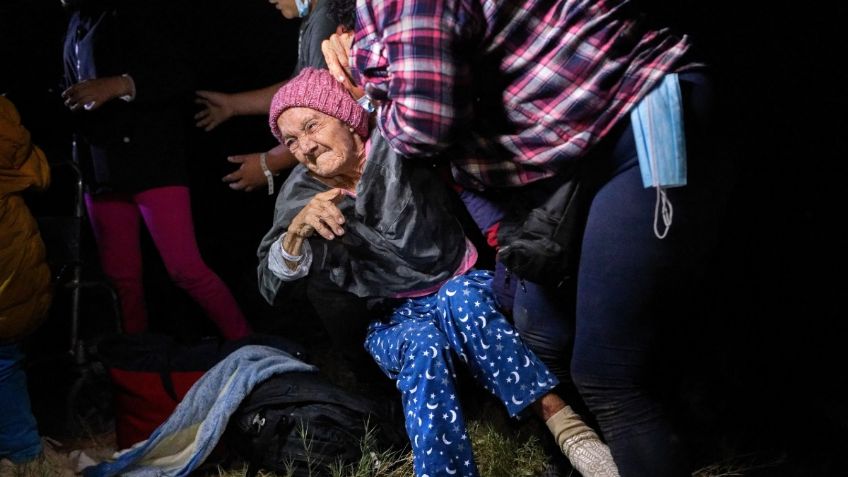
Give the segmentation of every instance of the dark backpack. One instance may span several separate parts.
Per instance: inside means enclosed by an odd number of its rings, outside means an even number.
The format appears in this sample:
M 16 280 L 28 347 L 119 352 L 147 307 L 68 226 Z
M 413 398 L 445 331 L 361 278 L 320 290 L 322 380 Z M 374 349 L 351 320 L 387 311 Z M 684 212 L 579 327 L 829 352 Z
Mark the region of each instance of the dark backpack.
M 555 180 L 549 182 L 555 186 L 549 187 L 545 199 L 536 207 L 528 210 L 527 203 L 531 201 L 519 193 L 514 194 L 509 210 L 498 231 L 498 241 L 501 246 L 497 256 L 510 272 L 522 279 L 549 286 L 560 287 L 571 280 L 576 272 L 582 234 L 582 227 L 585 220 L 585 196 L 584 187 L 581 180 L 576 178 L 571 180 Z
M 377 446 L 381 448 L 406 446 L 408 442 L 402 430 L 402 417 L 393 399 L 378 402 L 336 386 L 318 373 L 289 373 L 271 377 L 254 388 L 230 419 L 224 438 L 228 447 L 248 462 L 247 477 L 254 477 L 261 468 L 283 474 L 290 472 L 296 477 L 328 475 L 328 466 L 339 462 L 347 464 L 359 461 L 367 427 L 373 431 Z

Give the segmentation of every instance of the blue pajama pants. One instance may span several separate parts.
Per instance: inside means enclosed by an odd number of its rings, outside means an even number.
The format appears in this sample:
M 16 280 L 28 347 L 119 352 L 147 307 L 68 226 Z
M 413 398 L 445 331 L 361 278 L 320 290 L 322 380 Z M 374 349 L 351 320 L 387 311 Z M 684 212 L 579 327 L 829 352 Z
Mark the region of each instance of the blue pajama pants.
M 559 382 L 524 344 L 513 328 L 496 308 L 491 289 L 492 274 L 487 271 L 472 271 L 464 275 L 452 278 L 435 294 L 409 300 L 395 310 L 387 322 L 375 321 L 369 326 L 365 347 L 384 372 L 395 381 L 402 394 L 407 433 L 411 441 L 416 475 L 420 477 L 453 476 L 478 476 L 474 460 L 462 410 L 458 401 L 455 383 L 454 356 L 458 358 L 468 366 L 474 379 L 503 402 L 512 417 L 555 387 Z

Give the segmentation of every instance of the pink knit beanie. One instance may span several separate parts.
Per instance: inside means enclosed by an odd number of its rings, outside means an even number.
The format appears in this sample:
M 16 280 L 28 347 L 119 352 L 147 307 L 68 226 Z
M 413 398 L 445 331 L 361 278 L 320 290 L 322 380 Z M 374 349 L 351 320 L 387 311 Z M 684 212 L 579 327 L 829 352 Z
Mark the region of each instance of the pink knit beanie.
M 367 113 L 350 95 L 338 81 L 333 78 L 330 72 L 326 70 L 307 67 L 281 87 L 274 96 L 270 107 L 269 124 L 273 134 L 282 144 L 283 140 L 277 122 L 278 118 L 286 109 L 294 107 L 304 107 L 316 110 L 339 119 L 353 128 L 356 133 L 363 137 L 368 137 L 368 118 Z

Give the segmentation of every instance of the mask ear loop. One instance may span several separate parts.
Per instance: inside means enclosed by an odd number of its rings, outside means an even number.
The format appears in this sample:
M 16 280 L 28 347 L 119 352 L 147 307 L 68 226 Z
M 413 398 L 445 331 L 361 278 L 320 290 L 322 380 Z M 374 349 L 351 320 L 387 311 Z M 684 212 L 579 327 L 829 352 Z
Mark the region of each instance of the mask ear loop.
M 653 141 L 648 141 L 648 146 L 650 150 L 650 163 L 653 185 L 656 190 L 656 197 L 653 224 L 654 235 L 659 239 L 664 239 L 667 235 L 673 220 L 673 207 L 664 187 L 659 184 L 657 159 L 653 149 Z M 654 129 L 653 108 L 647 108 L 648 123 L 650 128 Z M 661 233 L 659 227 L 659 219 L 661 215 L 664 228 Z
M 309 14 L 310 6 L 310 0 L 295 0 L 296 5 L 298 12 L 298 16 L 301 18 L 305 17 Z
M 668 198 L 664 187 L 657 187 L 657 196 L 655 208 L 653 225 L 655 236 L 659 239 L 664 239 L 668 232 L 672 223 L 673 215 L 673 209 L 671 201 Z M 661 213 L 664 229 L 661 233 L 658 229 L 659 224 L 658 220 Z

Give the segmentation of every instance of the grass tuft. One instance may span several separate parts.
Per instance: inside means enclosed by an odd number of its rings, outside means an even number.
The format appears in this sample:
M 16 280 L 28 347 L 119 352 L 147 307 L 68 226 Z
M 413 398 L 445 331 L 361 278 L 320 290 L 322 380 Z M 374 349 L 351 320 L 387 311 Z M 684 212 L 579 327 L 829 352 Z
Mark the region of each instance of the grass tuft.
M 777 468 L 786 463 L 787 459 L 786 455 L 773 456 L 769 456 L 761 454 L 745 454 L 743 455 L 738 455 L 726 460 L 714 463 L 696 470 L 692 475 L 694 477 L 731 477 L 748 475 L 756 471 L 761 471 L 765 469 Z
M 490 421 L 470 421 L 468 427 L 469 434 L 471 438 L 476 462 L 482 476 L 491 477 L 532 477 L 540 475 L 545 469 L 547 465 L 547 458 L 537 438 L 532 435 L 523 440 L 511 435 L 506 435 L 498 431 Z
M 523 440 L 503 434 L 490 422 L 470 421 L 468 429 L 474 448 L 475 459 L 482 477 L 534 477 L 539 475 L 546 469 L 547 461 L 538 439 L 533 436 Z M 368 428 L 361 445 L 362 455 L 359 461 L 346 465 L 340 462 L 330 465 L 326 472 L 317 472 L 313 475 L 328 475 L 332 477 L 414 477 L 412 452 L 376 448 L 375 430 Z M 218 477 L 244 477 L 246 468 L 219 470 Z M 261 477 L 290 477 L 291 473 L 279 474 L 260 472 Z M 307 450 L 309 444 L 304 436 L 304 445 Z

